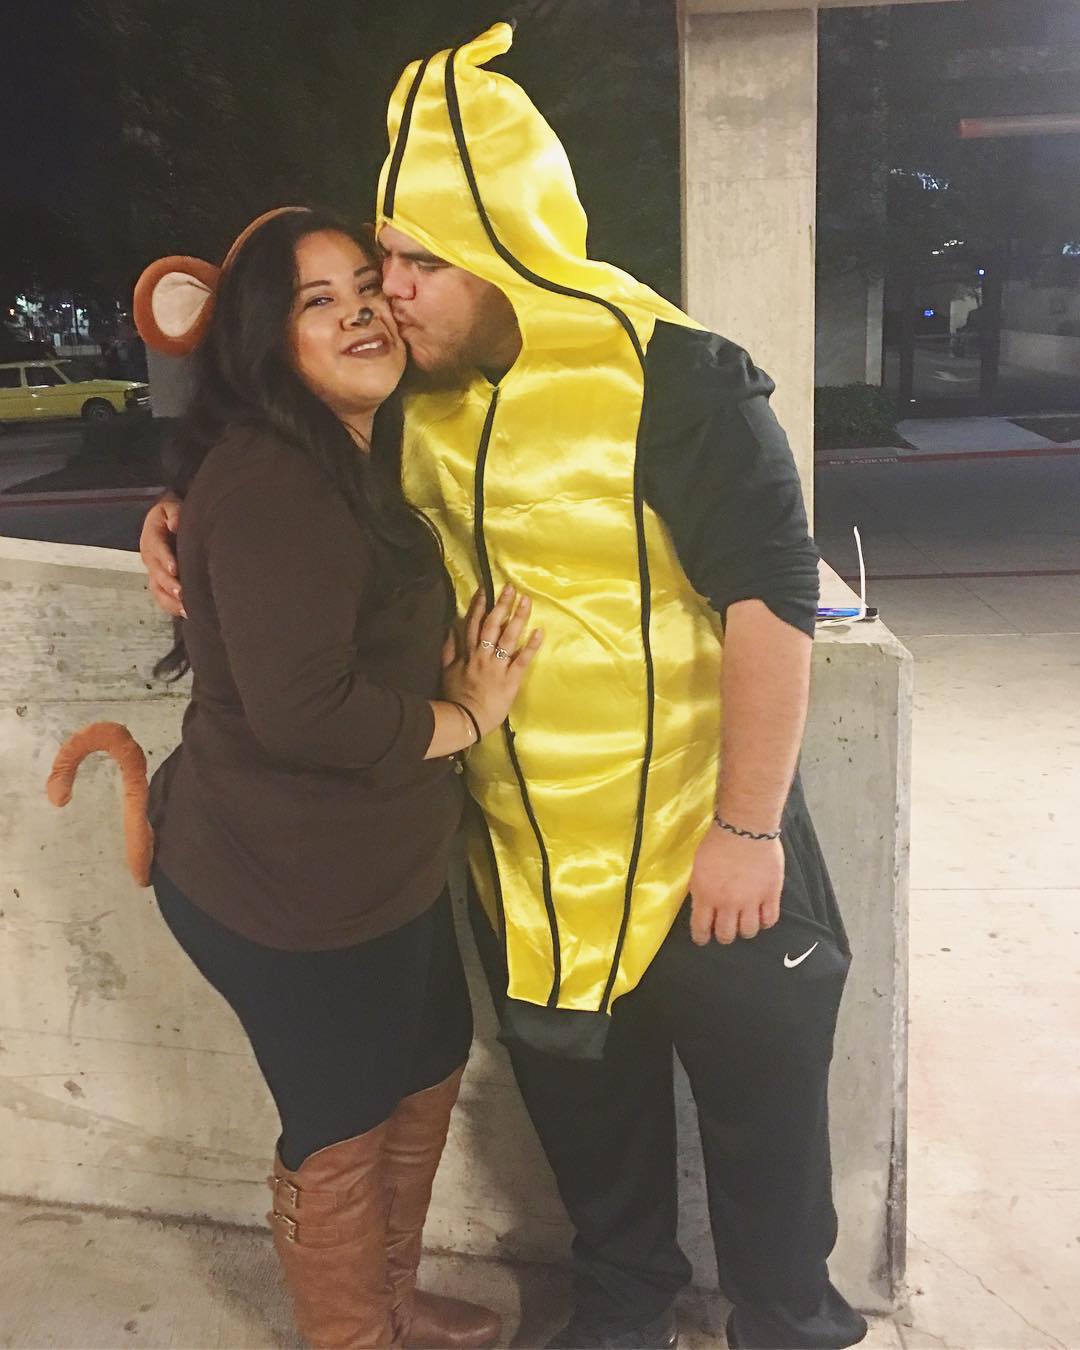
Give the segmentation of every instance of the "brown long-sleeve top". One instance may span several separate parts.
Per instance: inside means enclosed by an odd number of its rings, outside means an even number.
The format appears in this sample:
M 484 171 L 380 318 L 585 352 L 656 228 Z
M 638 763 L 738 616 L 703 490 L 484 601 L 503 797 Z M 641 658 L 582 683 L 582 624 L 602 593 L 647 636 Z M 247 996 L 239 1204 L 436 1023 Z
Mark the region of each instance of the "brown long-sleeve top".
M 199 907 L 240 935 L 272 947 L 308 951 L 351 945 L 390 931 L 420 914 L 440 893 L 461 808 L 461 788 L 449 760 L 423 760 L 435 727 L 429 700 L 438 695 L 446 593 L 436 581 L 388 601 L 376 587 L 372 544 L 333 485 L 301 453 L 252 432 L 230 432 L 205 460 L 184 503 L 177 550 L 187 613 L 184 635 L 194 677 L 180 745 L 154 776 L 150 794 L 156 865 Z

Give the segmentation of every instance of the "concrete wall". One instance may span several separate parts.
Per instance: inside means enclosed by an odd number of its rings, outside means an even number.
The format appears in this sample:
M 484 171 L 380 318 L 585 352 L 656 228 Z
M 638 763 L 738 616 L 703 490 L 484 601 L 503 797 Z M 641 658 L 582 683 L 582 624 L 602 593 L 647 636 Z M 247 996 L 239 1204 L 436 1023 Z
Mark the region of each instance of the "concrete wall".
M 817 67 L 816 15 L 810 11 L 683 15 L 684 294 L 691 316 L 742 345 L 778 383 L 773 406 L 789 434 L 810 502 L 813 476 L 814 306 Z
M 47 803 L 43 790 L 54 753 L 67 734 L 87 722 L 106 718 L 127 724 L 147 752 L 151 770 L 176 743 L 187 690 L 167 691 L 147 674 L 169 643 L 169 627 L 150 606 L 137 556 L 112 551 L 0 539 L 0 625 L 7 654 L 0 681 L 0 1192 L 56 1200 L 258 1223 L 266 1207 L 263 1184 L 278 1129 L 272 1104 L 231 1011 L 202 981 L 167 934 L 149 892 L 135 887 L 122 864 L 118 776 L 101 756 L 83 765 L 72 803 L 61 813 Z M 429 1234 L 434 1245 L 543 1258 L 565 1248 L 566 1224 L 490 1029 L 479 1040 Z
M 882 373 L 882 339 L 884 283 L 880 281 L 869 282 L 857 273 L 820 279 L 816 291 L 816 317 L 815 384 L 819 387 L 863 383 L 880 386 Z
M 1061 335 L 1063 326 L 1073 331 L 1080 322 L 1080 285 L 1036 286 L 1025 280 L 1006 283 L 1003 299 L 1004 327 L 1011 330 L 1036 334 Z
M 136 888 L 122 866 L 118 784 L 112 767 L 99 758 L 84 765 L 71 806 L 58 813 L 42 791 L 56 748 L 72 729 L 102 717 L 127 723 L 156 765 L 176 740 L 185 694 L 155 686 L 146 674 L 169 640 L 146 595 L 137 558 L 109 551 L 0 539 L 0 620 L 7 655 L 0 682 L 0 1194 L 259 1223 L 266 1205 L 262 1181 L 277 1132 L 271 1103 L 233 1016 L 193 971 L 160 922 L 150 893 Z M 902 1156 L 903 903 L 907 855 L 895 853 L 896 829 L 906 839 L 907 656 L 879 625 L 823 638 L 816 656 L 814 708 L 804 757 L 807 786 L 828 849 L 857 955 L 842 1016 L 834 1094 L 837 1189 L 843 1232 L 834 1270 L 847 1292 L 865 1307 L 887 1307 L 897 1266 L 889 1260 Z M 467 943 L 478 1014 L 477 1041 L 434 1201 L 427 1239 L 434 1247 L 545 1260 L 563 1257 L 569 1235 L 548 1171 L 526 1122 Z M 689 1094 L 681 1095 L 684 1235 L 700 1280 L 710 1282 L 713 1268 Z
M 1055 335 L 1046 333 L 1014 331 L 1006 329 L 1001 332 L 1001 358 L 1004 363 L 1034 372 L 1055 374 L 1080 378 L 1080 337 Z

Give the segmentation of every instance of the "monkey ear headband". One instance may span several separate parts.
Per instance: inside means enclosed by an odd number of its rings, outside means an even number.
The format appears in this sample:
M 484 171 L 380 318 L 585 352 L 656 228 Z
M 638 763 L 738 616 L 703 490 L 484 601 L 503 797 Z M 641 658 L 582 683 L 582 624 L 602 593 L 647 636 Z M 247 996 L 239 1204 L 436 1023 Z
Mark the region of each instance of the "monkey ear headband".
M 170 356 L 185 356 L 194 351 L 205 336 L 213 311 L 216 292 L 221 277 L 232 263 L 240 248 L 259 227 L 274 217 L 287 213 L 308 210 L 304 207 L 288 206 L 269 211 L 252 221 L 235 240 L 220 267 L 194 257 L 174 255 L 159 259 L 144 270 L 135 286 L 133 302 L 133 315 L 136 328 L 146 344 L 157 351 Z

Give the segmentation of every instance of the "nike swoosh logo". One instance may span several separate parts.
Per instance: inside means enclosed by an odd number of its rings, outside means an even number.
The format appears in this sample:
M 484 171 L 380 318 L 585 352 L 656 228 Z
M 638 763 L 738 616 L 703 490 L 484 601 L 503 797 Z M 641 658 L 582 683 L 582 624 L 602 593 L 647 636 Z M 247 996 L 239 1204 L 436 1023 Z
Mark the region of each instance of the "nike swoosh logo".
M 796 967 L 806 960 L 817 948 L 821 943 L 815 942 L 809 949 L 800 956 L 793 959 L 790 955 L 786 954 L 784 958 L 784 966 L 789 969 Z

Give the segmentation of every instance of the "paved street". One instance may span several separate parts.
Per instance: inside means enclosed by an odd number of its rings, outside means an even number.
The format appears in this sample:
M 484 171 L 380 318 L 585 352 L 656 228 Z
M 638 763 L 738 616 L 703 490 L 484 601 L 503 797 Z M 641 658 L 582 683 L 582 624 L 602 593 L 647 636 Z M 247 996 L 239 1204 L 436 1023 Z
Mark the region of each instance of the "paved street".
M 1033 457 L 989 455 L 972 458 L 924 460 L 915 455 L 891 462 L 832 464 L 816 473 L 816 536 L 826 560 L 847 578 L 858 574 L 851 526 L 860 526 L 869 577 L 883 579 L 871 590 L 870 603 L 884 602 L 893 583 L 920 576 L 946 584 L 945 591 L 979 608 L 980 581 L 972 573 L 994 576 L 1080 572 L 1080 453 L 1056 453 Z M 890 612 L 883 608 L 882 618 L 892 627 Z
M 142 493 L 120 500 L 107 492 L 95 501 L 81 494 L 71 494 L 71 500 L 48 504 L 20 502 L 20 498 L 0 497 L 0 536 L 80 544 L 122 549 L 136 549 L 143 516 L 155 493 Z
M 43 492 L 33 490 L 33 482 L 67 466 L 84 448 L 85 428 L 81 422 L 56 422 L 37 427 L 21 425 L 0 432 L 0 535 L 126 549 L 137 547 L 139 529 L 147 502 L 157 494 L 150 490 L 98 488 L 97 483 L 108 483 L 116 477 L 102 461 L 100 477 L 94 467 L 91 472 L 94 487 L 59 494 L 46 481 Z M 28 490 L 13 493 L 17 484 Z
M 0 430 L 0 494 L 17 483 L 51 472 L 63 466 L 78 450 L 83 432 L 82 422 L 59 422 L 40 427 L 28 427 L 24 424 Z

